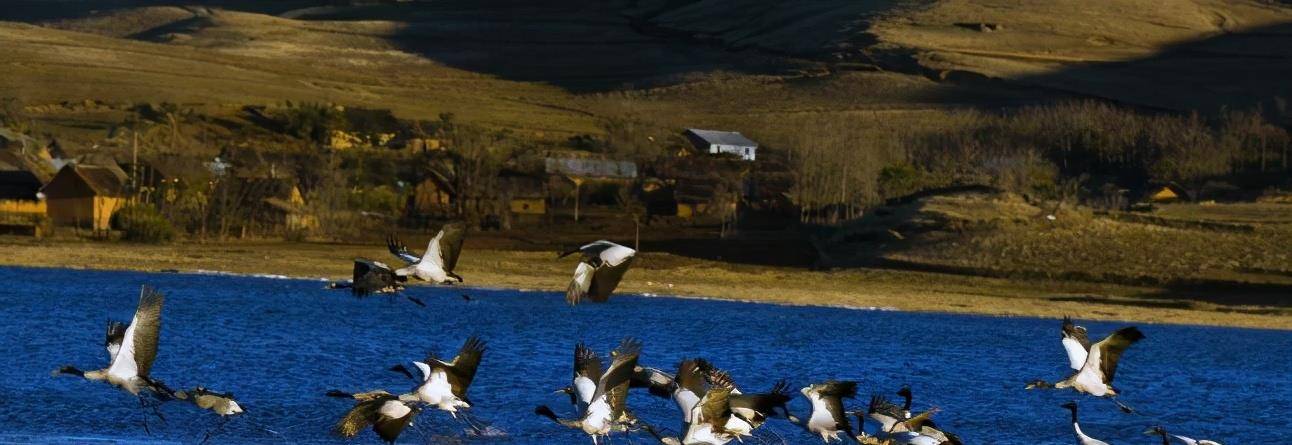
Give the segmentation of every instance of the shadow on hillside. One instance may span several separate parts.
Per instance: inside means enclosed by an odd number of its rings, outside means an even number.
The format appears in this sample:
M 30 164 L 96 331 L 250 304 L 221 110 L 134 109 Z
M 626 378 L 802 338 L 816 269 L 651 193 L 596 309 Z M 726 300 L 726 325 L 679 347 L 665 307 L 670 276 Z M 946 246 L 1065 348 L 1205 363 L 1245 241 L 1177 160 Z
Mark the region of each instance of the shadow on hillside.
M 1228 33 L 1168 47 L 1153 56 L 1129 61 L 1074 64 L 1049 74 L 1018 78 L 1016 82 L 1153 109 L 1214 113 L 1225 107 L 1233 109 L 1250 109 L 1260 105 L 1269 110 L 1278 106 L 1275 98 L 1292 99 L 1292 36 L 1292 23 L 1282 23 L 1233 33 Z

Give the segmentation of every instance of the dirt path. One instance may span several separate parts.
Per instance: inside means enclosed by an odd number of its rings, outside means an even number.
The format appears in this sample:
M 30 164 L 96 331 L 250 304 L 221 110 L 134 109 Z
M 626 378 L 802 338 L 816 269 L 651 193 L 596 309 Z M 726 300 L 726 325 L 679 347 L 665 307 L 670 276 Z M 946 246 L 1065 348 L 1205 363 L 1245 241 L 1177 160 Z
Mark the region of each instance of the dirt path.
M 929 273 L 863 269 L 823 272 L 800 269 L 728 264 L 657 253 L 643 253 L 619 289 L 623 292 L 715 298 L 804 305 L 890 308 L 899 310 L 1011 316 L 1058 317 L 1068 314 L 1083 319 L 1121 320 L 1137 322 L 1194 324 L 1259 328 L 1292 329 L 1292 308 L 1226 305 L 1174 298 L 1160 289 L 1088 283 L 1008 280 Z M 160 246 L 78 241 L 35 241 L 24 238 L 0 238 L 0 265 L 154 271 L 169 270 L 187 271 L 216 270 L 243 273 L 269 273 L 308 278 L 342 278 L 348 276 L 353 256 L 388 260 L 384 246 L 270 242 L 242 242 L 223 244 L 179 244 Z M 559 291 L 564 289 L 574 264 L 569 259 L 557 260 L 555 253 L 473 248 L 469 241 L 457 271 L 467 279 L 467 285 Z

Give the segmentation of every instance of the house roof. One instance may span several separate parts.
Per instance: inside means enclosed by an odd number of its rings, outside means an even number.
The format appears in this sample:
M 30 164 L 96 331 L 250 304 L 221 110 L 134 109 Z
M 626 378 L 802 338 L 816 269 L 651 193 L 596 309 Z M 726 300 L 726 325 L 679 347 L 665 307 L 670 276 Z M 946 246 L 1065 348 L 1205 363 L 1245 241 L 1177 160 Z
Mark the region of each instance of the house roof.
M 617 178 L 635 178 L 637 174 L 637 168 L 635 163 L 628 161 L 620 161 L 596 159 L 567 157 L 547 157 L 545 161 L 545 171 L 550 174 L 561 174 L 586 177 Z
M 696 129 L 687 129 L 686 131 L 691 134 L 710 144 L 743 146 L 746 147 L 757 147 L 758 143 L 751 140 L 738 132 Z
M 96 194 L 108 196 L 123 196 L 125 191 L 125 181 L 119 168 L 115 168 L 107 166 L 91 165 L 71 165 L 75 170 L 85 181 Z
M 0 200 L 37 200 L 42 184 L 31 172 L 20 170 L 4 170 L 0 169 Z

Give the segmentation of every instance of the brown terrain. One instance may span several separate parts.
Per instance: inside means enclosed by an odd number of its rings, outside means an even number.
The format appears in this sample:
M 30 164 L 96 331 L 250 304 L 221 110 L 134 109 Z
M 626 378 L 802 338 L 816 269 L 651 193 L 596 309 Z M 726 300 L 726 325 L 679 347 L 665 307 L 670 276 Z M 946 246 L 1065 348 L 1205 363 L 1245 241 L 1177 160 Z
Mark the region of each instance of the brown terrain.
M 106 137 L 136 102 L 174 102 L 212 117 L 181 129 L 184 139 L 233 138 L 253 125 L 241 111 L 246 106 L 306 101 L 390 110 L 403 119 L 426 119 L 450 111 L 459 119 L 547 143 L 604 131 L 602 119 L 624 117 L 645 121 L 662 134 L 686 127 L 714 127 L 740 131 L 774 147 L 792 145 L 806 134 L 833 132 L 860 139 L 879 134 L 954 127 L 974 118 L 962 110 L 1009 108 L 1093 97 L 1145 110 L 1179 112 L 1278 107 L 1292 92 L 1292 3 L 1273 1 L 1167 0 L 1046 1 L 998 0 L 923 0 L 872 2 L 620 1 L 447 1 L 331 6 L 309 1 L 214 1 L 180 7 L 149 1 L 17 1 L 0 13 L 0 96 L 22 99 L 37 131 L 91 144 Z M 642 239 L 644 255 L 623 291 L 778 302 L 1051 317 L 1080 312 L 1093 318 L 1291 329 L 1292 310 L 1292 204 L 1276 202 L 1161 206 L 1149 214 L 1106 213 L 1064 204 L 1046 208 L 1011 193 L 940 195 L 883 206 L 829 234 L 790 238 L 754 232 L 741 241 L 720 244 L 703 228 L 677 236 L 647 228 Z M 23 266 L 280 273 L 304 277 L 344 277 L 350 257 L 384 255 L 376 244 L 291 243 L 267 241 L 151 246 L 60 238 L 41 240 L 0 238 L 0 264 Z M 472 235 L 461 269 L 472 285 L 560 290 L 572 266 L 551 252 L 589 236 L 584 230 Z M 213 154 L 216 148 L 195 143 L 190 150 Z

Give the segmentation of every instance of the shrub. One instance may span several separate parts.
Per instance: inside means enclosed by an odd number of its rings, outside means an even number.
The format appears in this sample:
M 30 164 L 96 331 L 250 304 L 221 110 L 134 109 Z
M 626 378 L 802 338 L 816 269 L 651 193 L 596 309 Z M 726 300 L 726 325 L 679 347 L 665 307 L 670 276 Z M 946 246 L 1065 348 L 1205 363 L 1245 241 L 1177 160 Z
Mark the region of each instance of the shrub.
M 128 241 L 159 244 L 171 242 L 175 239 L 177 232 L 170 222 L 151 206 L 135 204 L 126 206 L 114 214 L 112 218 L 112 225 L 123 232 L 123 239 Z

